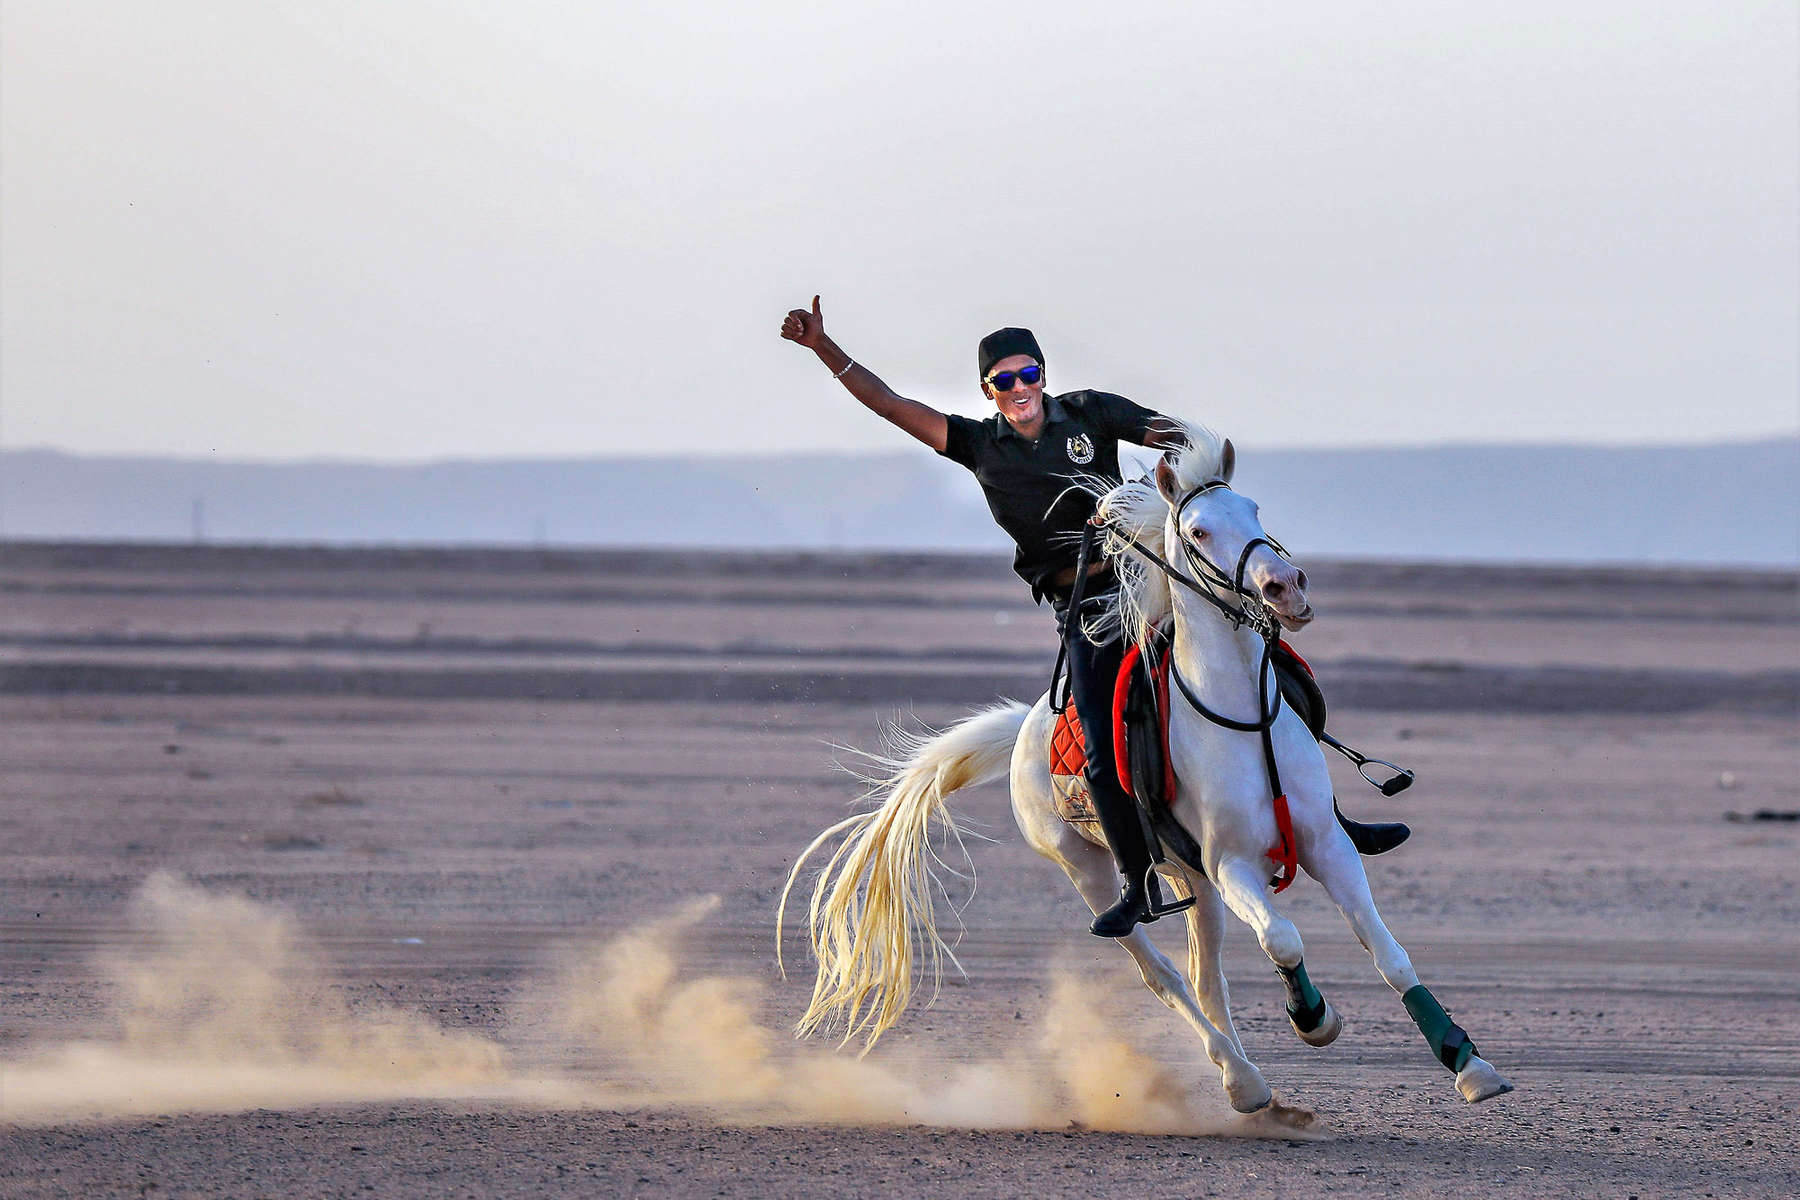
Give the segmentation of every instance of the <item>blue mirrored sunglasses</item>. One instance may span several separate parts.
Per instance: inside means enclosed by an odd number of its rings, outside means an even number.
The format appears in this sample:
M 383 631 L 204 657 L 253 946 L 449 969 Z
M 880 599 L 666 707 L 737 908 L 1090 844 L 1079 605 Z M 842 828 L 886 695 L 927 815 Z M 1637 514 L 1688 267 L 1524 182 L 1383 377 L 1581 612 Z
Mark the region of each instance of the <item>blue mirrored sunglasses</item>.
M 1036 364 L 1023 367 L 1016 371 L 1003 371 L 990 376 L 987 381 L 997 392 L 1010 392 L 1014 387 L 1016 382 L 1029 386 L 1038 385 L 1043 380 L 1044 368 Z

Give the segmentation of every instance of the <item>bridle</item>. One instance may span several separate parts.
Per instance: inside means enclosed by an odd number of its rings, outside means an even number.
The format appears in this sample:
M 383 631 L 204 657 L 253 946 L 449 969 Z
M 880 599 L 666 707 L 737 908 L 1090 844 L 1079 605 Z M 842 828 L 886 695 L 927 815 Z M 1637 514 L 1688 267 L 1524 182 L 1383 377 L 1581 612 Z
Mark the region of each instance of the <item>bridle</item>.
M 1221 490 L 1231 490 L 1224 479 L 1215 478 L 1202 483 L 1189 491 L 1172 508 L 1183 557 L 1192 574 L 1185 574 L 1154 551 L 1127 534 L 1114 530 L 1112 534 L 1135 552 L 1159 568 L 1170 580 L 1188 588 L 1221 612 L 1236 630 L 1248 624 L 1271 647 L 1279 637 L 1279 626 L 1260 594 L 1256 590 L 1245 585 L 1244 578 L 1251 555 L 1258 546 L 1267 546 L 1285 561 L 1291 561 L 1287 550 L 1272 537 L 1260 536 L 1249 540 L 1241 551 L 1234 571 L 1229 576 L 1208 558 L 1189 540 L 1180 536 L 1180 518 L 1187 505 L 1200 496 Z M 1220 595 L 1220 588 L 1237 602 L 1231 604 Z
M 1285 560 L 1286 550 L 1273 539 L 1263 535 L 1250 539 L 1240 552 L 1234 571 L 1229 576 L 1181 533 L 1181 517 L 1187 506 L 1199 497 L 1230 488 L 1226 480 L 1214 478 L 1188 491 L 1172 508 L 1177 540 L 1192 575 L 1185 574 L 1128 535 L 1124 541 L 1159 567 L 1172 580 L 1186 586 L 1218 609 L 1232 624 L 1234 630 L 1248 625 L 1264 642 L 1258 674 L 1259 714 L 1254 721 L 1241 721 L 1213 711 L 1200 701 L 1172 663 L 1170 677 L 1190 705 L 1206 719 L 1228 729 L 1263 733 L 1276 792 L 1280 791 L 1268 734 L 1279 713 L 1282 701 L 1279 686 L 1272 687 L 1272 654 L 1280 635 L 1279 625 L 1259 593 L 1244 583 L 1250 557 L 1259 546 L 1266 546 Z M 1224 588 L 1235 604 L 1218 594 Z

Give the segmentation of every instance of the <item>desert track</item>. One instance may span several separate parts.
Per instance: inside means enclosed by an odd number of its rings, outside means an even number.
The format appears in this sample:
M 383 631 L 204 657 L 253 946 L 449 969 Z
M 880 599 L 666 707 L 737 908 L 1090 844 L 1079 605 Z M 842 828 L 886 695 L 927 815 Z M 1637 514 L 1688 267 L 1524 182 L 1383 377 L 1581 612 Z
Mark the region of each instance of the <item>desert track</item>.
M 1789 1195 L 1800 1187 L 1800 824 L 1753 818 L 1800 809 L 1800 628 L 1794 576 L 1308 564 L 1322 618 L 1298 643 L 1322 674 L 1339 736 L 1409 762 L 1422 782 L 1394 802 L 1339 774 L 1346 809 L 1412 820 L 1415 842 L 1369 868 L 1384 913 L 1440 996 L 1520 1091 L 1475 1109 L 1463 1106 L 1316 886 L 1286 893 L 1316 977 L 1348 1022 L 1336 1046 L 1313 1052 L 1287 1031 L 1277 983 L 1246 931 L 1234 927 L 1228 967 L 1245 1044 L 1282 1096 L 1321 1114 L 1324 1140 L 839 1124 L 822 1094 L 809 1121 L 677 1096 L 607 1045 L 585 1041 L 545 1018 L 561 956 L 716 893 L 682 944 L 681 979 L 743 979 L 736 994 L 776 1055 L 806 990 L 801 944 L 788 942 L 796 978 L 774 977 L 773 901 L 791 856 L 854 795 L 827 744 L 871 745 L 878 720 L 908 709 L 927 723 L 1040 685 L 1052 657 L 1049 621 L 990 560 L 7 546 L 0 561 L 0 1195 L 884 1195 L 888 1194 L 1199 1195 Z M 123 981 L 193 984 L 133 899 L 158 872 L 255 904 L 242 926 L 285 912 L 299 941 L 278 971 L 304 975 L 340 1025 L 394 1010 L 508 1056 L 505 1071 L 458 1085 L 440 1070 L 382 1088 L 357 1075 L 329 1105 L 259 1076 L 197 1113 L 128 1080 L 105 1121 L 81 1120 L 41 1104 L 44 1057 L 96 1042 L 117 1074 L 141 1047 L 120 1021 Z M 1234 1130 L 1194 1039 L 1137 984 L 1122 955 L 1086 936 L 1066 883 L 1017 841 L 999 788 L 959 801 L 998 841 L 973 846 L 980 878 L 960 952 L 970 976 L 912 1015 L 874 1059 L 929 1089 L 971 1065 L 1006 1061 L 1019 1079 L 1055 1078 L 1060 1058 L 1039 1037 L 1056 977 L 1074 977 L 1114 1033 L 1169 1063 L 1210 1129 Z M 197 1077 L 275 1053 L 178 1027 Z M 68 1075 L 60 1097 L 77 1107 L 92 1080 Z

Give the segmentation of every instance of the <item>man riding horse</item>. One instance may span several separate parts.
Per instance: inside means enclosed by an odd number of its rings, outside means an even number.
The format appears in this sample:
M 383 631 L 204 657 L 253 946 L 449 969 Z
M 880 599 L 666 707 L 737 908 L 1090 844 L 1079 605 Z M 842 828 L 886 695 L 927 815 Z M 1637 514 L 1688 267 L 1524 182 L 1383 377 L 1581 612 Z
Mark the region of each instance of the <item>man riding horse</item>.
M 1034 601 L 1050 599 L 1065 640 L 1071 693 L 1088 748 L 1085 775 L 1102 831 L 1123 879 L 1119 901 L 1095 917 L 1090 931 L 1104 937 L 1123 938 L 1140 922 L 1154 919 L 1148 881 L 1154 855 L 1136 802 L 1118 782 L 1110 727 L 1115 683 L 1124 653 L 1124 633 L 1099 631 L 1081 615 L 1101 606 L 1117 582 L 1107 561 L 1090 564 L 1078 588 L 1078 543 L 1097 502 L 1091 490 L 1076 483 L 1083 476 L 1118 482 L 1120 440 L 1155 448 L 1181 445 L 1184 437 L 1174 423 L 1124 397 L 1091 389 L 1046 396 L 1044 355 L 1030 329 L 1007 327 L 983 337 L 978 346 L 979 379 L 997 414 L 981 421 L 942 412 L 896 393 L 867 367 L 855 363 L 825 332 L 817 295 L 810 308 L 789 311 L 780 330 L 783 337 L 810 349 L 861 404 L 975 475 L 996 521 L 1015 543 L 1014 569 L 1032 589 Z M 1355 823 L 1339 814 L 1340 821 L 1362 853 L 1381 853 L 1405 840 L 1405 825 Z

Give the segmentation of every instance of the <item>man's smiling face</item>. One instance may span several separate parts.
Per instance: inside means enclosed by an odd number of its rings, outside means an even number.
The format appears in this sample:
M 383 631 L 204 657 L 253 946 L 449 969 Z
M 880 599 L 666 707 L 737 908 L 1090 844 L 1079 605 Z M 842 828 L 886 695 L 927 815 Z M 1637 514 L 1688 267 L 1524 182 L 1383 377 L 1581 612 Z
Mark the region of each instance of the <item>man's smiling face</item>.
M 994 402 L 998 410 L 1010 424 L 1019 429 L 1035 429 L 1042 420 L 1044 382 L 1040 364 L 1029 354 L 1017 354 L 998 360 L 990 370 L 984 382 L 984 390 Z M 1019 370 L 1029 367 L 1040 368 L 1037 382 L 1029 384 L 1018 378 Z M 996 381 L 1011 382 L 1010 390 L 1000 391 Z

